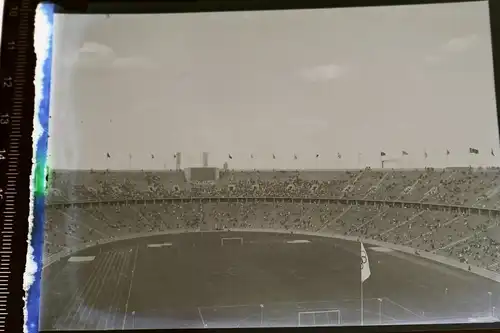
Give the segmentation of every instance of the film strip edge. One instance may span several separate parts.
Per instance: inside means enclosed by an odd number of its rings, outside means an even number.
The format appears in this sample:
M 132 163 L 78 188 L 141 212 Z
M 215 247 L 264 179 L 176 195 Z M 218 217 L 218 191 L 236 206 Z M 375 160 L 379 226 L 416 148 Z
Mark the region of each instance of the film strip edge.
M 25 112 L 32 104 L 33 96 L 25 93 L 30 93 L 30 89 L 25 89 L 28 82 L 26 75 L 32 74 L 27 71 L 29 60 L 28 48 L 32 42 L 30 33 L 30 20 L 33 24 L 34 10 L 34 3 L 27 0 L 6 0 L 4 6 L 4 17 L 2 29 L 2 51 L 1 55 L 2 79 L 1 93 L 2 109 L 0 113 L 0 131 L 6 135 L 2 140 L 0 148 L 0 175 L 4 175 L 4 180 L 0 187 L 0 197 L 3 214 L 3 220 L 0 237 L 0 331 L 21 331 L 24 321 L 23 310 L 23 277 L 26 255 L 26 241 L 20 242 L 25 236 L 27 225 L 26 215 L 29 201 L 25 200 L 24 207 L 20 206 L 22 202 L 19 197 L 20 192 L 29 193 L 29 187 L 22 188 L 20 184 L 21 176 L 29 176 L 25 172 L 21 172 L 21 153 L 31 159 L 31 154 L 26 154 L 26 130 L 24 122 Z M 18 252 L 14 247 L 19 247 L 24 249 Z M 30 184 L 25 181 L 21 181 L 22 185 Z M 19 214 L 20 209 L 24 211 Z

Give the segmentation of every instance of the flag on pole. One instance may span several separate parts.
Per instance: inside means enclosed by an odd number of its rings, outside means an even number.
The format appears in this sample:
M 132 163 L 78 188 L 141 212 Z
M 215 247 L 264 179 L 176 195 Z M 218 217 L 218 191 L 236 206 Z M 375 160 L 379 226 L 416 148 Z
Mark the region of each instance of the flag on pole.
M 229 159 L 233 159 L 232 155 L 230 154 L 228 154 Z
M 424 158 L 427 159 L 428 158 L 428 154 L 425 150 L 424 152 Z
M 297 160 L 298 158 L 296 154 L 294 154 L 294 159 Z
M 407 153 L 404 149 L 402 152 L 402 156 L 408 156 L 409 155 L 408 152 Z
M 361 243 L 361 281 L 362 283 L 368 279 L 370 277 L 371 273 L 369 265 L 369 262 L 366 250 L 365 249 L 363 243 Z
M 110 154 L 108 152 L 107 154 L 107 158 L 111 158 Z
M 154 154 L 151 154 L 151 158 L 154 159 L 155 158 Z
M 469 148 L 469 153 L 472 154 L 479 154 L 479 150 L 475 148 Z
M 316 154 L 316 158 L 319 158 L 321 156 L 318 154 Z
M 341 159 L 342 157 L 342 156 L 339 152 L 337 155 L 338 159 Z
M 381 158 L 382 157 L 386 156 L 386 153 L 382 151 L 380 154 Z
M 447 149 L 446 151 L 446 155 L 449 156 L 450 154 L 450 150 Z
M 276 157 L 274 153 L 273 155 L 273 159 L 276 159 Z
M 252 154 L 250 156 L 252 160 L 254 157 L 254 155 Z
M 494 150 L 492 148 L 491 150 L 491 155 L 494 156 L 495 156 Z

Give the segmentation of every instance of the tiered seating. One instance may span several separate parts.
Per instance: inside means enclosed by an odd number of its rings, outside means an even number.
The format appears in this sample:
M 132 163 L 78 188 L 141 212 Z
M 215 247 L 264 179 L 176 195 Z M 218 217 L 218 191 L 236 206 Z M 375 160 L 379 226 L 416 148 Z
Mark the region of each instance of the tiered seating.
M 367 199 L 381 200 L 396 201 L 400 200 L 403 195 L 409 195 L 414 188 L 417 184 L 422 175 L 422 171 L 404 170 L 393 170 L 389 171 L 386 177 L 377 190 L 367 196 Z
M 378 191 L 380 186 L 387 176 L 388 173 L 386 171 L 378 170 L 374 170 L 372 171 L 365 171 L 352 185 L 352 190 L 346 193 L 346 197 L 351 198 L 364 198 L 368 199 L 369 196 L 374 195 Z
M 498 223 L 486 216 L 471 215 L 449 210 L 422 210 L 406 205 L 344 205 L 337 203 L 306 203 L 279 200 L 275 203 L 250 201 L 242 202 L 198 203 L 166 204 L 159 200 L 154 204 L 134 204 L 135 199 L 178 197 L 207 197 L 348 198 L 364 200 L 423 202 L 480 207 L 500 207 L 500 174 L 497 169 L 485 170 L 459 169 L 433 170 L 366 170 L 353 171 L 252 171 L 244 172 L 228 171 L 220 174 L 220 179 L 214 182 L 188 183 L 182 171 L 131 172 L 87 171 L 63 171 L 52 176 L 52 188 L 47 197 L 47 215 L 45 227 L 45 252 L 47 256 L 88 243 L 127 236 L 139 233 L 152 233 L 170 230 L 209 230 L 230 228 L 296 230 L 327 232 L 373 239 L 412 247 L 425 251 L 434 251 L 467 262 L 500 270 L 496 253 L 497 245 L 488 238 L 484 230 Z M 91 205 L 64 207 L 57 204 L 70 201 L 94 203 Z
M 404 245 L 417 240 L 424 235 L 432 234 L 436 229 L 444 227 L 454 219 L 455 217 L 448 212 L 443 212 L 427 210 L 423 210 L 406 223 L 395 229 L 386 235 L 385 241 L 392 243 Z
M 466 241 L 457 244 L 445 250 L 441 251 L 444 254 L 456 258 L 464 263 L 492 269 L 496 271 L 500 270 L 498 264 L 500 261 L 500 243 L 493 240 L 488 237 L 486 232 L 479 232 Z

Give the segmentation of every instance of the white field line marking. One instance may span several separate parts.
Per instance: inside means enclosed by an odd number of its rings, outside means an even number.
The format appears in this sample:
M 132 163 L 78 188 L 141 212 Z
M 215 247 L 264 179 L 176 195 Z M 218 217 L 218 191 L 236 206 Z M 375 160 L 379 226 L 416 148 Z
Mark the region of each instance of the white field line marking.
M 86 309 L 89 309 L 87 316 L 84 320 L 84 329 L 88 328 L 87 327 L 88 321 L 92 319 L 92 314 L 97 306 L 96 305 L 97 301 L 98 303 L 99 296 L 102 290 L 105 285 L 106 280 L 105 279 L 101 279 L 100 284 L 99 282 L 97 293 L 96 292 L 94 299 L 93 297 L 94 302 L 90 305 L 90 310 L 88 306 L 87 305 Z M 107 267 L 106 271 L 104 272 L 104 276 L 108 276 L 112 270 L 114 265 L 110 264 Z
M 92 295 L 92 292 L 96 283 L 100 283 L 98 281 L 102 280 L 103 272 L 107 271 L 108 267 L 113 265 L 114 260 L 116 256 L 114 254 L 110 256 L 111 258 L 110 262 L 104 266 L 102 273 L 100 268 L 99 275 L 96 275 L 95 279 L 90 283 L 88 288 L 86 288 L 81 298 L 80 302 L 76 311 L 69 324 L 69 329 L 73 328 L 73 320 L 76 319 L 75 326 L 79 324 L 82 319 L 82 314 L 88 306 L 87 303 L 81 312 L 80 310 L 83 304 L 91 297 L 88 296 Z
M 113 296 L 110 299 L 110 304 L 108 310 L 105 314 L 104 325 L 104 330 L 108 330 L 108 322 L 113 314 L 112 310 L 113 311 L 116 307 L 115 303 L 118 296 L 118 291 L 120 287 L 120 282 L 122 275 L 124 269 L 126 265 L 127 256 L 120 252 L 120 258 L 116 268 L 112 272 L 117 274 L 113 276 L 114 288 Z M 113 324 L 115 316 L 113 316 Z
M 112 321 L 110 329 L 118 329 L 119 325 L 117 328 L 116 321 L 116 317 L 118 313 L 120 310 L 121 301 L 120 296 L 118 290 L 119 290 L 121 281 L 123 276 L 126 276 L 126 270 L 128 269 L 131 259 L 128 253 L 124 252 L 123 251 L 124 255 L 123 265 L 120 270 L 120 274 L 118 280 L 117 286 L 114 303 L 114 309 Z
M 413 315 L 420 318 L 424 318 L 423 316 L 419 315 L 416 313 L 407 308 L 396 302 L 387 297 L 382 298 L 397 306 L 408 312 Z
M 110 256 L 107 252 L 104 257 L 96 266 L 94 270 L 87 280 L 86 280 L 84 285 L 79 287 L 70 300 L 67 307 L 67 314 L 65 318 L 60 320 L 61 324 L 64 326 L 70 317 L 72 309 L 76 308 L 77 305 L 80 298 L 82 298 L 84 291 L 87 287 L 91 280 L 92 280 L 97 276 L 103 265 L 106 266 L 106 263 L 110 260 Z M 58 329 L 64 329 L 63 327 Z
M 125 328 L 126 321 L 128 312 L 128 309 L 131 292 L 133 284 L 133 280 L 134 278 L 137 260 L 139 249 L 137 245 L 136 248 L 133 266 L 132 273 L 132 275 L 129 288 L 127 299 L 125 307 L 125 312 L 123 321 L 122 326 L 122 330 L 126 329 Z

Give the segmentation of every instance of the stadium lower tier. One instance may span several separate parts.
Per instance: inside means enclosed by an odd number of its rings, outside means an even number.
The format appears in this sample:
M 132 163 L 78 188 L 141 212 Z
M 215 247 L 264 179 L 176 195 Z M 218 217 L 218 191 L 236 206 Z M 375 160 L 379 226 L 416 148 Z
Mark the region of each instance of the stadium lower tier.
M 466 264 L 482 267 L 495 271 L 499 270 L 499 254 L 500 244 L 488 237 L 490 229 L 497 227 L 498 223 L 496 219 L 485 216 L 446 212 L 415 208 L 346 205 L 333 203 L 324 204 L 308 203 L 266 202 L 226 202 L 208 203 L 197 202 L 193 203 L 121 204 L 108 204 L 73 207 L 47 206 L 46 211 L 44 242 L 44 261 L 87 245 L 95 244 L 146 233 L 152 234 L 171 231 L 202 231 L 240 229 L 261 229 L 283 231 L 302 231 L 360 237 L 411 247 L 418 251 L 427 251 L 452 258 Z

